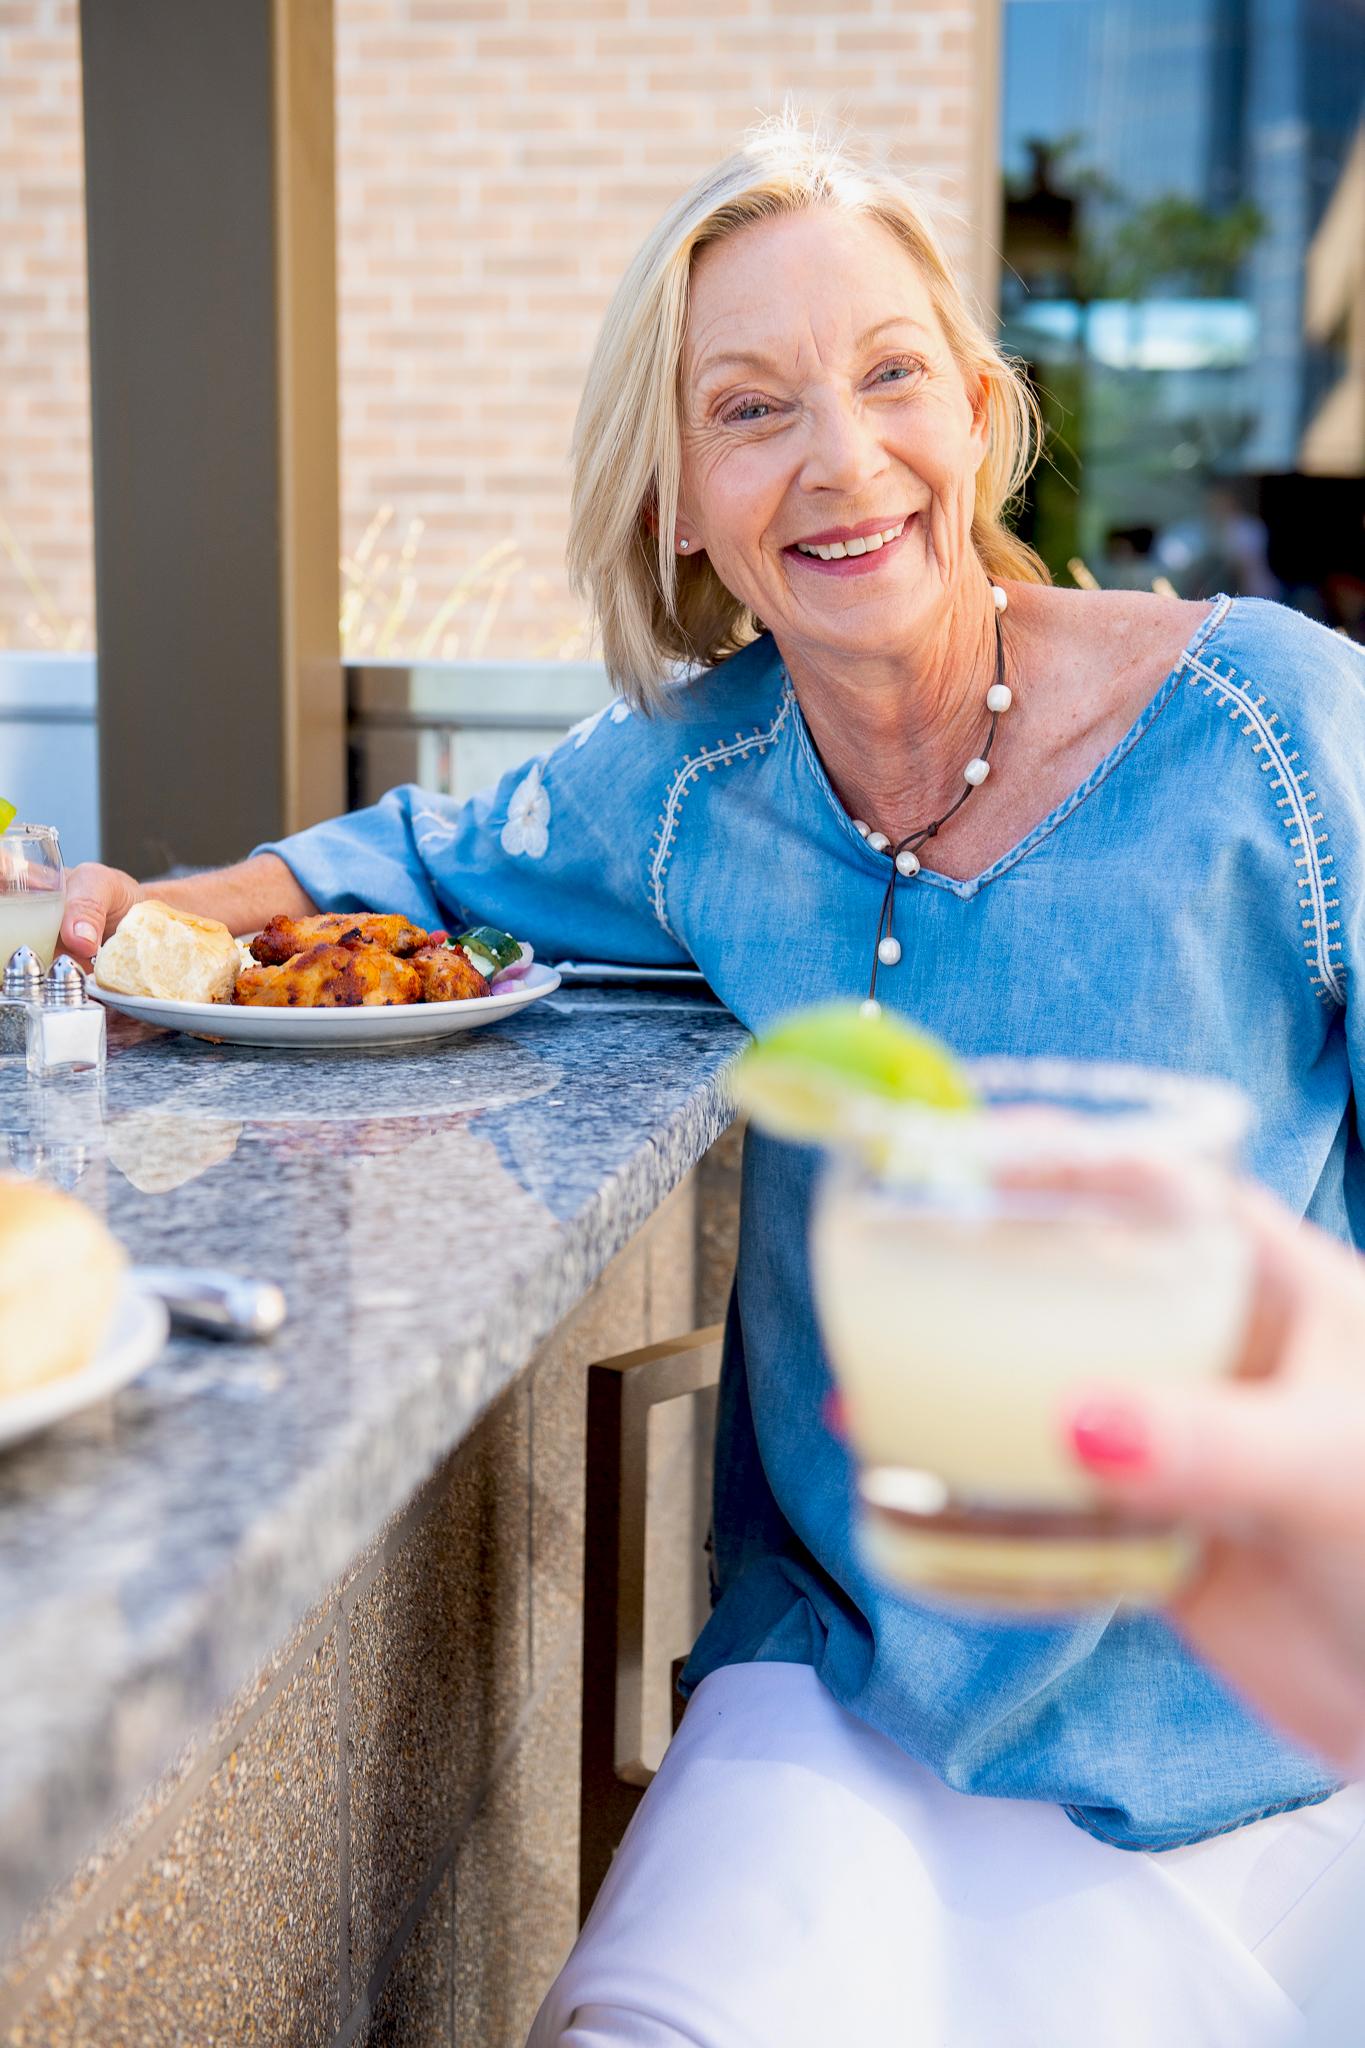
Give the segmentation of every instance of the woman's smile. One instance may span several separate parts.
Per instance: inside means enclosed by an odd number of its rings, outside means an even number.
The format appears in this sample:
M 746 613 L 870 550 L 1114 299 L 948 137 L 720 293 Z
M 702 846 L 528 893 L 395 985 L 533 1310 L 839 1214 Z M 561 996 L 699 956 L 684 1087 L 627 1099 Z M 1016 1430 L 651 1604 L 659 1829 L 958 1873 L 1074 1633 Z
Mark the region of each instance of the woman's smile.
M 809 538 L 792 543 L 782 550 L 784 557 L 802 569 L 825 576 L 854 577 L 875 574 L 895 555 L 912 528 L 916 515 L 910 514 L 891 522 L 866 521 L 853 527 L 829 529 Z

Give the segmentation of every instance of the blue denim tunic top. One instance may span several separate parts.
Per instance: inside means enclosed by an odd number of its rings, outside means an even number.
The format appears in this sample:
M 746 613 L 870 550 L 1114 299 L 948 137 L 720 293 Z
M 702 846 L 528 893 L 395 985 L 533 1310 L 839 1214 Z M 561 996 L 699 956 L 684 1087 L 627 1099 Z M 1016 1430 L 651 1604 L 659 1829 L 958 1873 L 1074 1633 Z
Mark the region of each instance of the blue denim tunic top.
M 1259 1110 L 1251 1164 L 1264 1183 L 1333 1232 L 1365 1243 L 1365 1178 L 1351 1086 L 1365 1053 L 1365 1026 L 1352 979 L 1365 948 L 1365 654 L 1275 603 L 1219 598 L 1133 727 L 1080 786 L 988 871 L 963 881 L 927 872 L 899 890 L 900 965 L 880 972 L 879 994 L 967 1055 L 1019 1053 L 1112 1057 L 1227 1077 L 1249 1093 Z M 918 1604 L 866 1576 L 854 1544 L 850 1460 L 820 1419 L 829 1380 L 813 1320 L 805 1244 L 813 1155 L 751 1135 L 746 1149 L 739 1272 L 723 1377 L 715 1502 L 715 1608 L 689 1662 L 685 1684 L 726 1663 L 759 1659 L 810 1662 L 838 1699 L 964 1791 L 1056 1801 L 1093 1834 L 1130 1849 L 1171 1847 L 1324 1795 L 1332 1780 L 1250 1715 L 1157 1618 L 1105 1610 L 1043 1626 L 1006 1625 Z M 405 786 L 369 808 L 274 845 L 320 908 L 397 910 L 427 924 L 488 920 L 533 941 L 539 954 L 679 964 L 691 956 L 736 1015 L 754 1030 L 800 1003 L 864 994 L 887 869 L 840 807 L 768 636 L 698 680 L 675 687 L 669 710 L 648 720 L 618 704 L 466 805 Z

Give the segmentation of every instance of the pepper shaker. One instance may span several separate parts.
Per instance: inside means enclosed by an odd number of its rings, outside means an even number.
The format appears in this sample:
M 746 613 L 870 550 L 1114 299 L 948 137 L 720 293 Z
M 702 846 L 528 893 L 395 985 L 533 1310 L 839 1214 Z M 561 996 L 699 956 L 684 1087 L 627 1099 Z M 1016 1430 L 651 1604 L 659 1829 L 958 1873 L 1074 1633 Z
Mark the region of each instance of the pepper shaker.
M 6 966 L 0 992 L 0 1053 L 24 1054 L 26 1047 L 26 1007 L 41 1002 L 43 974 L 37 956 L 29 947 L 21 946 L 11 956 Z
M 29 1077 L 42 1080 L 77 1074 L 103 1074 L 106 1054 L 105 1017 L 102 1005 L 92 1002 L 86 992 L 83 976 L 73 960 L 64 957 L 57 960 L 42 985 L 41 1003 L 26 1010 L 26 1054 Z

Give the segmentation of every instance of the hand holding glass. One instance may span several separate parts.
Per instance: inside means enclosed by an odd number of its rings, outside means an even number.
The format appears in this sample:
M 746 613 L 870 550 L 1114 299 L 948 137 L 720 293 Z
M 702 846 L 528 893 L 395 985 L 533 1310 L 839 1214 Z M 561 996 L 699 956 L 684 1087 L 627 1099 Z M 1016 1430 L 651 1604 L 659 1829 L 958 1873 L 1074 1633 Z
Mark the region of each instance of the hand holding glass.
M 908 1586 L 1006 1609 L 1053 1610 L 1120 1599 L 1161 1600 L 1193 1563 L 1194 1541 L 1183 1528 L 1106 1503 L 1070 1455 L 1057 1422 L 1064 1397 L 1078 1387 L 1119 1390 L 1216 1378 L 1233 1369 L 1249 1310 L 1252 1260 L 1247 1237 L 1212 1166 L 1233 1164 L 1248 1117 L 1244 1100 L 1223 1085 L 1152 1072 L 1063 1062 L 997 1061 L 973 1067 L 979 1111 L 896 1111 L 880 1166 L 836 1157 L 816 1208 L 813 1243 L 816 1304 L 850 1443 L 859 1464 L 863 1549 L 873 1567 Z

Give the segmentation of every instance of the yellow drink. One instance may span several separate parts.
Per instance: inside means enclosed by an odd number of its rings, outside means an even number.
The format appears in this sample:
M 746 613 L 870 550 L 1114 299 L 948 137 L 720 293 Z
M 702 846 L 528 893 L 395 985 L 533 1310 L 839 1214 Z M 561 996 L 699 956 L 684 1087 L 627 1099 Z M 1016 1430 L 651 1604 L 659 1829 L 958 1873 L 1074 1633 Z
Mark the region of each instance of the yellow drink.
M 0 894 L 0 974 L 15 950 L 23 946 L 29 946 L 37 956 L 45 971 L 51 967 L 58 942 L 65 904 L 65 890 L 27 890 L 16 894 Z
M 1161 1598 L 1194 1554 L 1183 1530 L 1133 1523 L 1103 1507 L 1063 1441 L 1063 1404 L 1081 1389 L 1115 1392 L 1213 1379 L 1234 1367 L 1248 1311 L 1252 1253 L 1217 1180 L 1190 1171 L 1201 1154 L 1197 1119 L 1086 1116 L 1072 1104 L 1050 1116 L 995 1109 L 938 1118 L 891 1172 L 846 1163 L 831 1175 L 815 1212 L 812 1248 L 815 1295 L 825 1347 L 840 1390 L 844 1427 L 860 1469 L 863 1547 L 874 1565 L 900 1582 L 1006 1608 L 1062 1607 L 1120 1597 Z M 1144 1163 L 1130 1186 L 1114 1171 L 1131 1144 Z M 1198 1086 L 1165 1077 L 1174 1095 Z
M 50 969 L 58 942 L 65 904 L 65 877 L 57 831 L 53 827 L 28 823 L 11 823 L 0 835 L 0 975 L 16 949 L 27 945 L 36 954 L 45 972 Z
M 853 1195 L 832 1200 L 815 1239 L 815 1279 L 826 1345 L 840 1382 L 849 1437 L 859 1457 L 875 1465 L 925 1468 L 962 1496 L 1054 1507 L 1091 1505 L 1094 1494 L 1063 1445 L 1057 1419 L 1064 1396 L 1081 1386 L 1115 1390 L 1212 1379 L 1231 1368 L 1243 1325 L 1250 1259 L 1244 1236 L 1228 1219 L 1199 1219 L 1178 1229 L 1089 1218 L 959 1222 L 933 1216 L 904 1219 L 873 1200 Z

